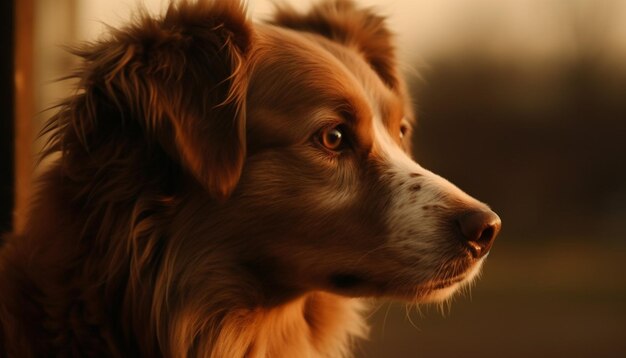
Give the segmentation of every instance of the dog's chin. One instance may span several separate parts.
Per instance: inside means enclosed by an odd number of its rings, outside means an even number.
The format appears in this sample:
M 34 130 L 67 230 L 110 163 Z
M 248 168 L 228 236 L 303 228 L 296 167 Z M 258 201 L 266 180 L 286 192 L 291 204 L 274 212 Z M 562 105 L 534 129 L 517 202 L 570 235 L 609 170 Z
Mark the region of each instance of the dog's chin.
M 470 284 L 479 274 L 482 266 L 483 260 L 481 259 L 464 273 L 454 278 L 443 281 L 430 283 L 426 287 L 422 286 L 418 286 L 416 290 L 417 293 L 414 297 L 413 301 L 419 303 L 435 303 L 444 301 L 459 291 L 459 289 Z
M 431 289 L 425 294 L 421 295 L 417 295 L 416 302 L 419 303 L 434 303 L 441 302 L 449 298 L 461 288 L 464 284 L 465 279 L 463 281 L 447 285 L 441 288 Z

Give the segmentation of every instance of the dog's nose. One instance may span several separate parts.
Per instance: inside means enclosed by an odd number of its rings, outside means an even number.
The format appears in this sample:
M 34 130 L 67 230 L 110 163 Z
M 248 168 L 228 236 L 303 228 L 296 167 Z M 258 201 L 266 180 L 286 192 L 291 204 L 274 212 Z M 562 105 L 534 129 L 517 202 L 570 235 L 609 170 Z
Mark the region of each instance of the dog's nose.
M 480 258 L 486 255 L 489 251 L 501 227 L 501 220 L 497 214 L 490 210 L 476 210 L 467 212 L 458 217 L 457 221 L 464 239 L 468 245 L 471 253 L 476 258 Z

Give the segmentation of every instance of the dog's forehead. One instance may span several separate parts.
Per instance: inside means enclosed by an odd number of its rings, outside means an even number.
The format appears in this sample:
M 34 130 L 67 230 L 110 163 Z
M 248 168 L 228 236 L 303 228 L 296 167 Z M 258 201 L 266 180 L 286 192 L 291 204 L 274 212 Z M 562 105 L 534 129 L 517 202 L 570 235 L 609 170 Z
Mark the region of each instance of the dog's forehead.
M 399 121 L 403 117 L 404 106 L 402 96 L 387 86 L 355 48 L 348 47 L 314 34 L 296 31 L 270 25 L 262 25 L 257 28 L 257 47 L 253 59 L 254 63 L 248 98 L 249 106 L 253 110 L 261 108 L 286 114 L 290 117 L 301 118 L 304 114 L 316 113 L 323 116 L 329 113 L 347 109 L 354 112 L 354 117 L 363 120 L 377 118 L 385 120 Z

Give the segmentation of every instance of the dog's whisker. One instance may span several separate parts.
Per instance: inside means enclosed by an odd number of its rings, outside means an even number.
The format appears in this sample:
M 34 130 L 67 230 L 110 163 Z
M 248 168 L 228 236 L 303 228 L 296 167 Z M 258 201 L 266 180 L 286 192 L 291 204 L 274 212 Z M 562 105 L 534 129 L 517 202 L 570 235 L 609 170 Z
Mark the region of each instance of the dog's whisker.
M 405 306 L 405 315 L 406 319 L 410 322 L 411 326 L 417 330 L 421 330 L 413 320 L 410 313 L 411 313 L 411 311 L 408 304 L 406 305 Z
M 387 302 L 386 305 L 387 306 L 384 317 L 383 316 L 382 331 L 382 338 L 384 339 L 386 331 L 387 317 L 388 319 L 389 312 L 391 308 L 392 303 L 391 302 Z

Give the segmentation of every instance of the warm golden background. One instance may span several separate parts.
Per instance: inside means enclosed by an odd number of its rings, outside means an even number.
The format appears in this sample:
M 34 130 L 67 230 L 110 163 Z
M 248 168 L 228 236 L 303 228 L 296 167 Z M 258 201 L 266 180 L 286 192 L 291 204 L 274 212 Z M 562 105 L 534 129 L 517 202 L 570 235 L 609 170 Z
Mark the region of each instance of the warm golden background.
M 376 8 L 389 17 L 389 25 L 398 35 L 398 52 L 416 99 L 419 121 L 416 133 L 416 157 L 424 166 L 450 179 L 466 191 L 490 204 L 503 218 L 503 230 L 488 260 L 482 278 L 469 294 L 457 297 L 443 316 L 436 307 L 421 307 L 421 312 L 398 304 L 376 303 L 371 341 L 362 345 L 356 357 L 380 358 L 425 357 L 626 357 L 626 0 L 371 0 L 359 2 Z M 20 227 L 24 198 L 29 193 L 28 180 L 31 153 L 30 140 L 49 113 L 35 114 L 68 94 L 68 85 L 52 81 L 70 71 L 74 61 L 63 52 L 61 45 L 92 39 L 104 30 L 102 22 L 117 25 L 124 22 L 140 2 L 131 0 L 15 0 L 18 12 L 17 74 L 18 153 L 17 206 L 15 224 Z M 251 15 L 261 19 L 272 12 L 269 0 L 248 1 Z M 156 14 L 166 1 L 146 0 L 145 5 Z M 310 1 L 292 1 L 297 8 L 307 8 Z

